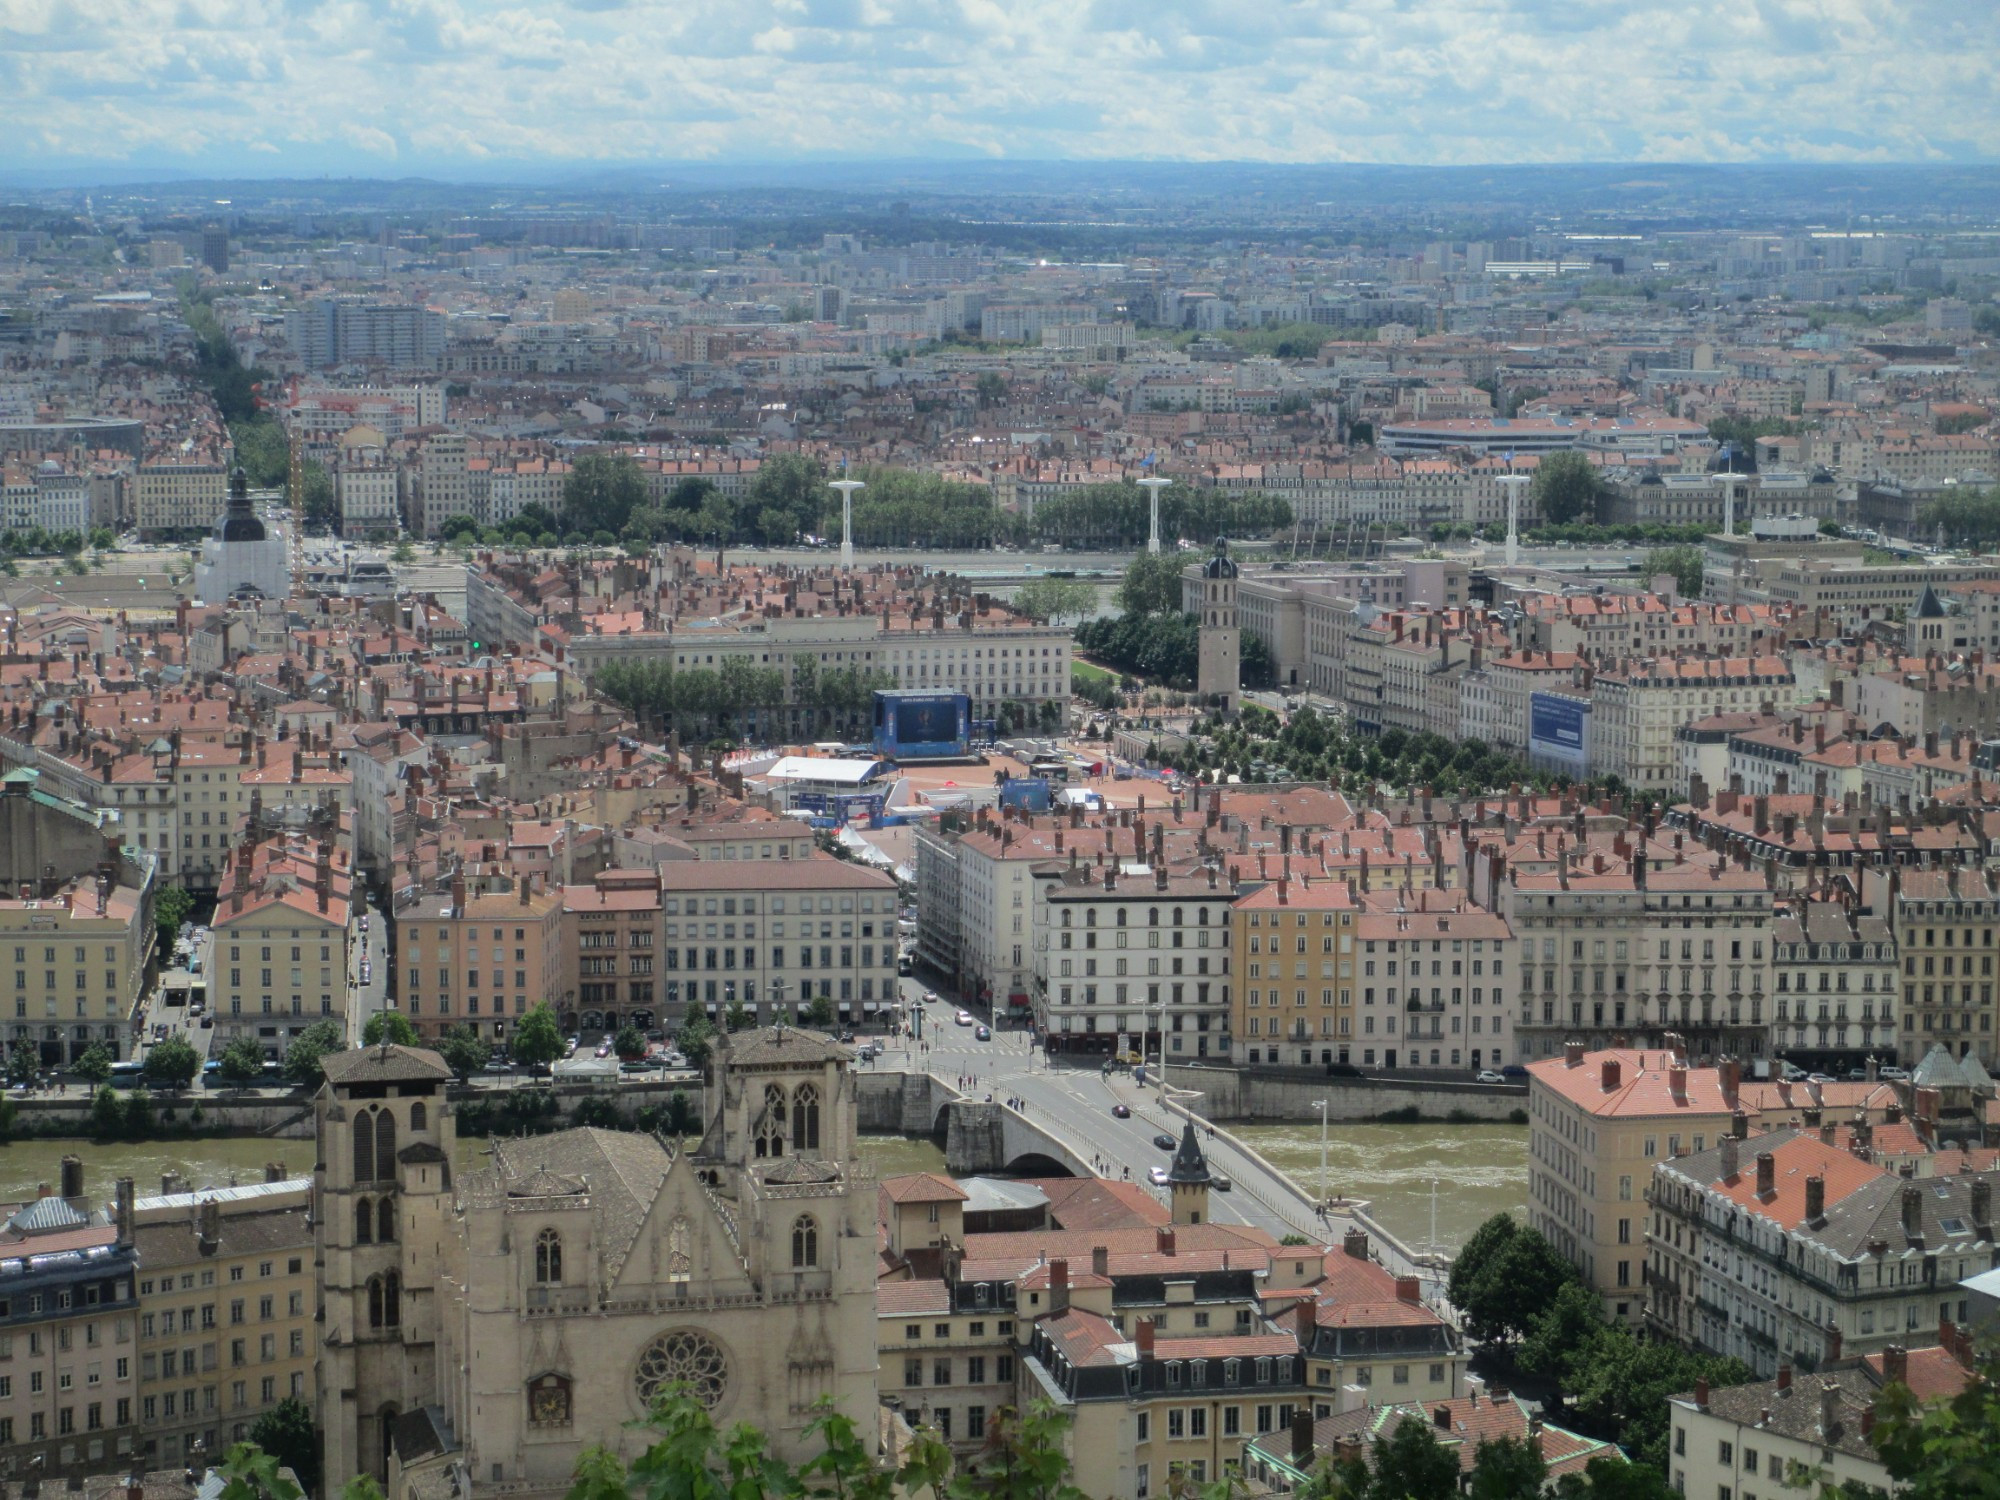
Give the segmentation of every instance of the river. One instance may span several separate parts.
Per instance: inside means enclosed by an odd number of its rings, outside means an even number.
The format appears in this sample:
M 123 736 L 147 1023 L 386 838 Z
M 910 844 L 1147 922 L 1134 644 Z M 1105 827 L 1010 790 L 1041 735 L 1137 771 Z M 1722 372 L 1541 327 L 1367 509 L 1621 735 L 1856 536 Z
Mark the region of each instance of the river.
M 1496 1213 L 1522 1210 L 1526 1199 L 1526 1127 L 1505 1125 L 1336 1125 L 1328 1136 L 1328 1188 L 1334 1193 L 1368 1200 L 1380 1222 L 1413 1248 L 1425 1247 L 1431 1237 L 1432 1182 L 1436 1182 L 1436 1239 L 1444 1247 L 1457 1247 L 1485 1219 Z M 0 1204 L 32 1198 L 42 1182 L 56 1189 L 63 1155 L 76 1154 L 84 1163 L 87 1196 L 108 1204 L 116 1177 L 132 1175 L 142 1196 L 158 1193 L 163 1173 L 175 1173 L 197 1188 L 262 1180 L 265 1162 L 282 1162 L 290 1176 L 310 1175 L 315 1151 L 304 1140 L 206 1139 L 190 1142 L 118 1144 L 32 1140 L 0 1146 Z M 1316 1124 L 1232 1126 L 1234 1133 L 1311 1193 L 1317 1190 L 1320 1134 Z M 860 1154 L 880 1177 L 923 1171 L 944 1172 L 943 1152 L 933 1140 L 869 1134 L 860 1140 Z M 460 1172 L 476 1167 L 488 1143 L 480 1137 L 457 1141 L 453 1153 Z

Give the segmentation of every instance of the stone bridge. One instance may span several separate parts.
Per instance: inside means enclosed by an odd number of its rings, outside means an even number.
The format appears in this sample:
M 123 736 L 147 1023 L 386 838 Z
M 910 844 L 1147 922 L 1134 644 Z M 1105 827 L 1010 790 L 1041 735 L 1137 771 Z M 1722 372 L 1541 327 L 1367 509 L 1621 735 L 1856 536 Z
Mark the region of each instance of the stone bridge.
M 1092 1175 L 1089 1160 L 1074 1147 L 1006 1105 L 966 1094 L 931 1072 L 857 1071 L 858 1126 L 861 1130 L 943 1138 L 947 1171 L 954 1175 L 1001 1174 L 1035 1177 Z

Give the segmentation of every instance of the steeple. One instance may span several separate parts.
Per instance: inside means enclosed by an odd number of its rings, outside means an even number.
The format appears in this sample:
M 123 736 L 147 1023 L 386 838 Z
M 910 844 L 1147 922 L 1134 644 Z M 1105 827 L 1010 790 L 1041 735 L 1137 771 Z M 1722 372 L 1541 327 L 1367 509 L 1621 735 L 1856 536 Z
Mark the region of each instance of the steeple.
M 1173 1159 L 1168 1175 L 1174 1224 L 1198 1224 L 1206 1222 L 1211 1175 L 1197 1137 L 1194 1121 L 1185 1122 L 1181 1141 Z

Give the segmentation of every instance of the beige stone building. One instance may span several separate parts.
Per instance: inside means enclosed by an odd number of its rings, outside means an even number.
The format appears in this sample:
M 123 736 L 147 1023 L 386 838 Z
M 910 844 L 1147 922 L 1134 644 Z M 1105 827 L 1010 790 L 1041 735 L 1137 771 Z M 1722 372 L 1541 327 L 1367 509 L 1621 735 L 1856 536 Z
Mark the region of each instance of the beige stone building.
M 313 1400 L 317 1299 L 308 1179 L 286 1179 L 274 1165 L 264 1183 L 138 1198 L 133 1205 L 133 1242 L 139 1258 L 138 1398 L 141 1454 L 150 1465 L 188 1462 L 197 1442 L 211 1456 L 246 1438 L 256 1417 L 287 1399 Z
M 225 872 L 212 925 L 210 996 L 216 1023 L 215 1047 L 224 1048 L 239 1035 L 253 1037 L 274 1060 L 300 1032 L 324 1017 L 348 1026 L 348 939 L 354 893 L 352 863 L 346 851 L 307 837 L 285 836 L 254 845 L 241 844 Z
M 564 904 L 560 890 L 541 890 L 524 874 L 513 890 L 469 895 L 465 881 L 455 880 L 448 893 L 422 896 L 397 911 L 398 1006 L 425 1039 L 434 1039 L 458 1024 L 468 1025 L 501 1046 L 520 1015 L 540 1001 L 560 1002 L 564 994 Z
M 223 463 L 205 459 L 186 461 L 161 457 L 147 461 L 138 468 L 132 486 L 135 523 L 142 537 L 151 538 L 169 534 L 207 532 L 222 517 L 228 499 L 228 471 Z

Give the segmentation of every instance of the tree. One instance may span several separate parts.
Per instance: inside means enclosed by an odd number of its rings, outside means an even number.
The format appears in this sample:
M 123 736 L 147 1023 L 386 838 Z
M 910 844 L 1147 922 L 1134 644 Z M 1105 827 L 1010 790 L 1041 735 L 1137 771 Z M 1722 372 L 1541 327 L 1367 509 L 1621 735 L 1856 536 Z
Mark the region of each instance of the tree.
M 1538 462 L 1531 486 L 1531 497 L 1539 514 L 1545 522 L 1558 525 L 1579 521 L 1594 521 L 1602 487 L 1595 467 L 1587 456 L 1577 450 L 1564 450 L 1543 455 Z
M 72 1066 L 72 1072 L 93 1086 L 104 1085 L 110 1078 L 113 1059 L 108 1049 L 101 1043 L 92 1043 Z
M 562 517 L 568 531 L 588 534 L 603 530 L 614 535 L 623 530 L 634 511 L 644 506 L 646 498 L 645 478 L 635 459 L 624 454 L 587 454 L 577 459 L 563 485 Z
M 705 1069 L 712 1055 L 716 1032 L 714 1026 L 704 1015 L 697 1012 L 689 1015 L 676 1036 L 676 1045 L 693 1068 Z
M 123 1133 L 125 1118 L 124 1103 L 116 1090 L 107 1085 L 98 1088 L 93 1097 L 91 1111 L 91 1126 L 93 1138 L 103 1140 L 114 1139 Z
M 463 1082 L 488 1064 L 491 1048 L 470 1026 L 458 1025 L 445 1032 L 439 1040 L 437 1050 L 454 1075 Z
M 1557 1500 L 1678 1500 L 1678 1492 L 1670 1487 L 1661 1471 L 1648 1464 L 1623 1461 L 1617 1458 L 1599 1457 L 1591 1460 L 1582 1474 L 1565 1474 L 1557 1481 L 1555 1489 Z
M 310 1408 L 298 1397 L 287 1397 L 255 1419 L 249 1430 L 249 1441 L 282 1465 L 291 1469 L 309 1494 L 318 1490 L 318 1435 Z
M 1683 598 L 1698 599 L 1702 595 L 1704 576 L 1704 553 L 1697 547 L 1685 545 L 1652 550 L 1642 560 L 1639 571 L 1641 579 L 1648 580 L 1660 574 L 1673 575 L 1676 590 Z
M 415 1027 L 400 1010 L 384 1009 L 373 1013 L 364 1025 L 362 1036 L 363 1045 L 370 1047 L 379 1046 L 385 1041 L 398 1046 L 416 1047 L 421 1045 L 421 1040 Z
M 2000 1452 L 2000 1356 L 1987 1356 L 1960 1392 L 1948 1400 L 1922 1404 L 1901 1381 L 1888 1386 L 1880 1399 L 1873 1441 L 1891 1476 L 1898 1481 L 1898 1495 L 1913 1500 L 1958 1500 L 1971 1496 L 1993 1497 L 2000 1488 L 1994 1469 L 1994 1455 Z
M 170 953 L 178 937 L 181 924 L 190 918 L 195 908 L 194 898 L 185 888 L 177 884 L 170 884 L 160 889 L 155 896 L 155 918 L 161 946 Z
M 283 1060 L 283 1075 L 294 1085 L 307 1088 L 316 1087 L 324 1078 L 322 1063 L 324 1055 L 345 1050 L 347 1041 L 339 1023 L 330 1018 L 314 1022 L 291 1041 Z
M 149 1050 L 143 1062 L 143 1073 L 149 1083 L 169 1085 L 174 1088 L 185 1088 L 201 1068 L 201 1059 L 191 1044 L 180 1034 L 170 1034 L 167 1038 L 154 1044 Z
M 251 1036 L 238 1036 L 227 1045 L 219 1060 L 219 1074 L 226 1084 L 235 1087 L 244 1087 L 263 1077 L 265 1057 L 261 1045 Z
M 275 1455 L 267 1454 L 253 1442 L 232 1444 L 218 1467 L 225 1480 L 217 1500 L 302 1500 L 302 1487 L 283 1475 L 281 1462 Z
M 399 565 L 407 565 L 413 563 L 416 558 L 416 552 L 410 541 L 406 538 L 399 538 L 391 552 L 391 561 Z
M 1477 1447 L 1468 1489 L 1469 1500 L 1533 1500 L 1540 1495 L 1546 1479 L 1547 1468 L 1539 1444 L 1531 1438 L 1503 1438 L 1483 1440 Z
M 1057 623 L 1065 616 L 1080 617 L 1093 609 L 1096 603 L 1096 592 L 1092 585 L 1077 579 L 1046 577 L 1031 580 L 1017 587 L 1012 602 L 1015 608 L 1029 617 Z
M 818 1027 L 831 1026 L 835 1017 L 834 1004 L 829 996 L 822 994 L 813 997 L 806 1006 L 803 1019 L 806 1024 Z
M 1185 561 L 1177 550 L 1173 552 L 1141 552 L 1126 565 L 1126 575 L 1118 587 L 1118 608 L 1129 614 L 1180 614 L 1180 572 Z
M 1451 1303 L 1462 1311 L 1466 1332 L 1478 1342 L 1497 1342 L 1521 1338 L 1555 1299 L 1562 1286 L 1577 1279 L 1575 1270 L 1557 1254 L 1539 1232 L 1519 1226 L 1510 1215 L 1494 1215 L 1474 1233 L 1455 1259 L 1447 1288 Z
M 618 1031 L 614 1040 L 613 1049 L 616 1056 L 623 1062 L 644 1057 L 646 1050 L 646 1040 L 642 1032 L 635 1026 L 627 1024 Z
M 443 542 L 452 543 L 468 539 L 476 539 L 480 529 L 476 520 L 468 515 L 456 514 L 445 518 L 439 527 L 438 535 Z
M 1369 1500 L 1455 1500 L 1459 1486 L 1459 1464 L 1455 1452 L 1437 1441 L 1431 1422 L 1420 1416 L 1405 1417 L 1386 1441 L 1378 1441 L 1374 1447 Z
M 564 1054 L 565 1042 L 553 1011 L 545 1001 L 538 1003 L 523 1015 L 516 1024 L 512 1042 L 512 1053 L 516 1061 L 536 1071 L 544 1069 Z

